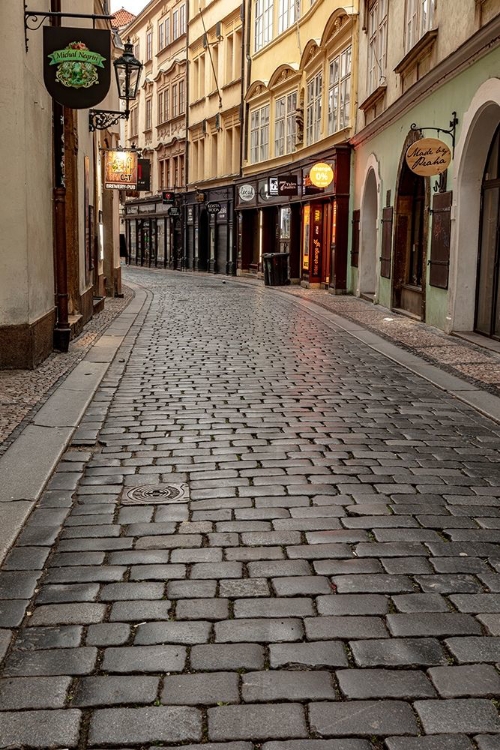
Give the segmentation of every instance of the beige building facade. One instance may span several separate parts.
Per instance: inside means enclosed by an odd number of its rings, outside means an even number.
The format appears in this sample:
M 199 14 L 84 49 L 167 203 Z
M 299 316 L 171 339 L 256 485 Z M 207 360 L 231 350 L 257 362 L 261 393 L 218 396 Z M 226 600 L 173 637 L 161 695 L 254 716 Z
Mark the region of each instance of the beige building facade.
M 350 155 L 349 138 L 354 133 L 358 5 L 326 0 L 277 0 L 247 0 L 245 6 L 248 25 L 245 73 L 245 130 L 242 177 L 238 184 L 238 273 L 262 273 L 262 255 L 271 252 L 288 252 L 292 279 L 305 285 L 329 287 L 336 292 L 346 291 L 346 283 L 350 173 Z M 318 163 L 326 163 L 330 173 L 329 183 L 318 187 L 311 179 L 311 168 Z
M 63 350 L 102 304 L 102 295 L 120 291 L 118 235 L 118 199 L 114 196 L 105 196 L 101 186 L 101 146 L 113 143 L 113 133 L 90 133 L 88 110 L 64 109 L 61 121 L 64 141 L 63 180 L 58 196 L 54 190 L 54 167 L 53 102 L 43 83 L 43 42 L 42 29 L 27 31 L 27 47 L 25 39 L 24 8 L 22 3 L 2 3 L 0 10 L 0 26 L 4 32 L 0 76 L 0 121 L 2 133 L 0 156 L 4 171 L 4 190 L 0 206 L 0 368 L 33 368 L 51 353 L 55 345 Z M 97 0 L 82 0 L 78 12 L 101 15 L 107 11 L 107 4 Z M 108 95 L 99 107 L 118 110 L 118 98 L 113 79 Z M 62 19 L 62 26 L 93 27 L 90 19 Z M 55 230 L 55 205 L 60 210 L 64 202 L 64 214 L 58 235 Z M 36 10 L 49 12 L 57 7 L 57 3 L 42 0 Z M 61 12 L 75 12 L 71 0 L 62 0 Z M 98 28 L 110 28 L 109 21 L 97 21 Z
M 188 7 L 187 0 L 152 0 L 124 31 L 123 36 L 130 39 L 134 46 L 134 54 L 144 65 L 139 94 L 131 109 L 130 118 L 125 127 L 126 147 L 138 147 L 144 158 L 150 161 L 150 189 L 127 198 L 124 212 L 126 240 L 129 262 L 133 264 L 162 267 L 181 268 L 183 263 L 183 242 L 180 206 L 186 185 L 187 52 L 187 29 Z M 174 203 L 162 203 L 162 192 L 174 193 Z
M 465 332 L 490 338 L 500 338 L 500 281 L 498 276 L 500 211 L 498 188 L 500 175 L 496 156 L 500 134 L 500 92 L 498 76 L 500 61 L 500 6 L 496 0 L 407 0 L 399 2 L 367 0 L 362 4 L 359 28 L 359 77 L 356 133 L 351 140 L 355 154 L 352 249 L 349 287 L 354 293 L 448 331 Z M 417 145 L 422 137 L 438 137 L 452 152 L 449 167 L 442 175 L 420 176 L 410 170 L 405 157 L 408 147 Z

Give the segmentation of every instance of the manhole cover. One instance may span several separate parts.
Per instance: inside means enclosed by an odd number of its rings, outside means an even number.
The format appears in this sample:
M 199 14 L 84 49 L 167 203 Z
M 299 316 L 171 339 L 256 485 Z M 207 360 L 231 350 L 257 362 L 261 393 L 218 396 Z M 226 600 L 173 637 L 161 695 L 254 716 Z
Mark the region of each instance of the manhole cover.
M 123 505 L 140 505 L 163 504 L 179 502 L 187 502 L 189 498 L 188 484 L 183 483 L 177 484 L 145 485 L 128 489 L 124 493 L 121 501 Z

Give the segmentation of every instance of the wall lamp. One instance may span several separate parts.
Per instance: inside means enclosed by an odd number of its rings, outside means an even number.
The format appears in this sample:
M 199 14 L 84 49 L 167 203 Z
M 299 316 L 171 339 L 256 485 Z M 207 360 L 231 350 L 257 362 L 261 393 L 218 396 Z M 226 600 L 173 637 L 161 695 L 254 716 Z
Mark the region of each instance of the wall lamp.
M 128 120 L 130 113 L 129 102 L 136 99 L 139 85 L 140 77 L 143 65 L 140 61 L 136 59 L 133 53 L 133 46 L 129 38 L 125 45 L 125 49 L 122 55 L 114 61 L 115 74 L 119 98 L 126 102 L 124 111 L 116 111 L 91 109 L 89 112 L 89 129 L 91 132 L 97 130 L 104 130 L 118 123 L 120 119 Z

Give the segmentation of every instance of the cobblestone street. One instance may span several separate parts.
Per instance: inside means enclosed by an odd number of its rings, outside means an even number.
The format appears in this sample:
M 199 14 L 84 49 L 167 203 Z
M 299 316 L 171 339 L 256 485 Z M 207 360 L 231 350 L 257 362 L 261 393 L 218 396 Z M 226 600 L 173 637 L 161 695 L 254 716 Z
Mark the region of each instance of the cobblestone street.
M 0 748 L 183 748 L 187 750 L 459 750 L 499 750 L 500 640 L 500 425 L 348 334 L 306 301 L 238 280 L 127 268 L 124 278 L 147 289 L 148 299 L 105 376 L 75 436 L 0 572 L 0 653 L 5 655 L 0 683 Z

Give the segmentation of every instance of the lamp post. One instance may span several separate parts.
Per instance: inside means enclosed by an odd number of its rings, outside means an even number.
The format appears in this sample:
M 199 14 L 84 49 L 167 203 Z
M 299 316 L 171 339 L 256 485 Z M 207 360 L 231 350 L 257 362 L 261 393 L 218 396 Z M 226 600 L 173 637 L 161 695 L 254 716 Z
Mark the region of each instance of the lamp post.
M 133 50 L 133 45 L 128 38 L 123 54 L 119 58 L 114 61 L 115 74 L 119 98 L 125 101 L 125 111 L 97 110 L 92 108 L 89 112 L 89 130 L 91 131 L 107 129 L 122 119 L 128 120 L 130 113 L 129 104 L 130 100 L 135 100 L 138 91 L 140 76 L 143 66 L 141 62 L 134 57 Z

